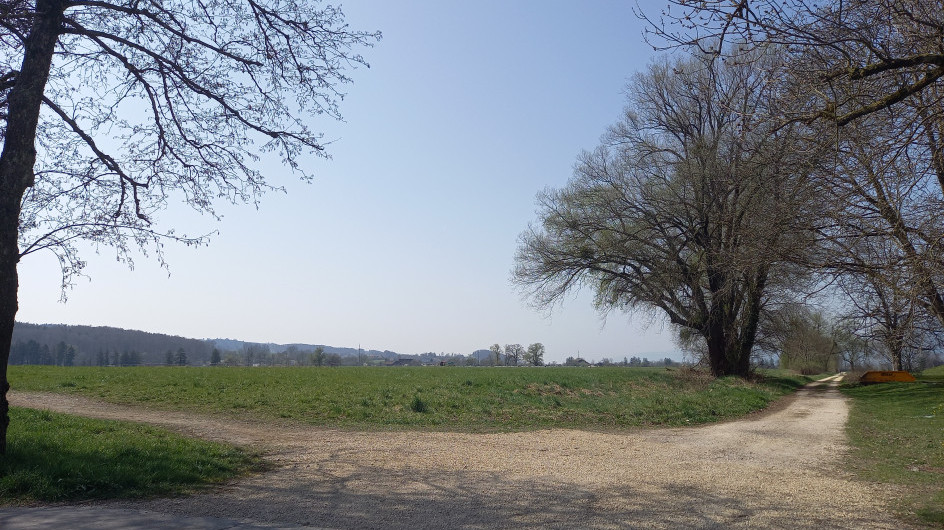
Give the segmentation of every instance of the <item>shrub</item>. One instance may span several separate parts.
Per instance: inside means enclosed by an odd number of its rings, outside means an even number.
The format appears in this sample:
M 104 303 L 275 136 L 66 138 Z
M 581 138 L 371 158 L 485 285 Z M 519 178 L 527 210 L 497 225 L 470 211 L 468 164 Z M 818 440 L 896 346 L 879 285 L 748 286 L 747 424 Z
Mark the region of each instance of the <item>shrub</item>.
M 428 411 L 428 406 L 426 402 L 421 399 L 417 394 L 413 399 L 410 405 L 411 410 L 417 413 L 424 413 Z

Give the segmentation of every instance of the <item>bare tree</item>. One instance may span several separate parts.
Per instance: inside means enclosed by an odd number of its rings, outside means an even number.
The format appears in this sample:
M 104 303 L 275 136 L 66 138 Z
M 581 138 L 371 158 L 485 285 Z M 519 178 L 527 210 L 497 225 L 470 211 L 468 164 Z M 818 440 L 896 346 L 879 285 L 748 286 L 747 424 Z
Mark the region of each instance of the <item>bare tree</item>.
M 514 344 L 506 344 L 504 348 L 505 365 L 512 366 L 517 366 L 525 352 L 524 347 L 520 344 L 516 343 Z
M 538 307 L 550 307 L 573 289 L 587 286 L 595 290 L 598 309 L 661 311 L 673 325 L 689 329 L 704 342 L 711 370 L 715 375 L 747 375 L 762 310 L 769 304 L 774 293 L 783 293 L 803 278 L 803 271 L 792 265 L 811 245 L 806 225 L 812 202 L 803 176 L 809 154 L 793 143 L 795 126 L 779 127 L 768 119 L 777 87 L 755 66 L 763 61 L 734 63 L 694 60 L 655 64 L 628 87 L 629 105 L 622 120 L 610 129 L 599 148 L 581 156 L 568 187 L 539 195 L 540 224 L 521 235 L 513 279 L 527 290 Z
M 910 270 L 901 258 L 900 250 L 889 240 L 883 247 L 869 249 L 870 253 L 859 247 L 857 256 L 864 266 L 857 271 L 848 271 L 839 278 L 838 285 L 847 295 L 847 308 L 844 320 L 851 324 L 851 331 L 873 350 L 882 355 L 895 370 L 910 369 L 921 355 L 940 346 L 942 332 L 941 323 L 927 311 L 928 307 L 918 302 Z
M 490 353 L 490 360 L 493 365 L 497 366 L 502 364 L 502 348 L 500 344 L 496 343 L 491 345 L 489 349 Z
M 923 342 L 927 335 L 919 330 L 944 329 L 944 181 L 944 168 L 941 161 L 941 119 L 929 114 L 923 100 L 933 97 L 938 89 L 932 88 L 915 97 L 916 104 L 907 103 L 878 111 L 847 126 L 835 144 L 835 155 L 821 171 L 823 197 L 832 203 L 821 232 L 829 250 L 824 265 L 838 277 L 838 284 L 849 297 L 849 317 L 868 338 L 882 344 L 894 367 L 901 370 L 904 352 L 916 341 Z
M 160 254 L 161 240 L 171 239 L 197 245 L 205 240 L 159 226 L 157 216 L 171 201 L 182 201 L 201 213 L 213 215 L 216 201 L 251 202 L 273 187 L 254 166 L 262 152 L 307 178 L 303 165 L 310 156 L 325 155 L 319 135 L 311 131 L 305 118 L 322 115 L 338 117 L 339 86 L 350 81 L 345 70 L 364 62 L 355 48 L 372 44 L 380 34 L 350 31 L 339 8 L 319 5 L 318 0 L 171 0 L 160 2 L 121 0 L 12 0 L 0 4 L 0 127 L 3 143 L 0 164 L 0 450 L 4 451 L 8 421 L 6 364 L 17 306 L 17 263 L 24 255 L 44 249 L 53 250 L 61 261 L 64 284 L 84 266 L 74 243 L 81 240 L 114 247 L 124 260 L 135 247 Z
M 649 21 L 651 31 L 658 36 L 657 45 L 693 47 L 703 52 L 719 54 L 732 51 L 737 56 L 750 47 L 723 47 L 726 42 L 766 46 L 772 44 L 782 46 L 786 53 L 782 62 L 795 78 L 819 103 L 814 111 L 804 113 L 807 118 L 825 117 L 841 126 L 861 117 L 908 100 L 930 87 L 940 87 L 944 76 L 944 51 L 940 44 L 944 36 L 944 2 L 937 0 L 670 0 L 660 14 L 639 12 L 640 16 Z
M 787 305 L 767 316 L 766 328 L 767 340 L 774 342 L 775 350 L 778 354 L 780 367 L 797 370 L 804 374 L 814 374 L 834 371 L 838 365 L 839 344 L 835 337 L 835 323 L 821 311 L 817 310 L 806 304 Z
M 835 216 L 823 231 L 832 248 L 827 267 L 842 275 L 842 288 L 850 294 L 851 316 L 886 353 L 894 366 L 901 368 L 905 357 L 944 327 L 944 150 L 944 48 L 944 2 L 920 0 L 829 1 L 793 0 L 710 0 L 706 1 L 672 0 L 659 17 L 643 13 L 661 45 L 687 47 L 737 60 L 750 60 L 749 52 L 755 47 L 780 46 L 785 54 L 775 69 L 787 80 L 795 102 L 784 106 L 786 118 L 826 122 L 818 134 L 835 145 L 836 159 L 822 170 L 824 197 L 833 196 Z M 740 46 L 723 48 L 725 42 L 738 42 Z
M 859 335 L 853 322 L 840 317 L 833 326 L 833 332 L 839 364 L 838 369 L 847 369 L 853 372 L 865 369 L 869 364 L 873 356 L 873 350 L 869 342 Z

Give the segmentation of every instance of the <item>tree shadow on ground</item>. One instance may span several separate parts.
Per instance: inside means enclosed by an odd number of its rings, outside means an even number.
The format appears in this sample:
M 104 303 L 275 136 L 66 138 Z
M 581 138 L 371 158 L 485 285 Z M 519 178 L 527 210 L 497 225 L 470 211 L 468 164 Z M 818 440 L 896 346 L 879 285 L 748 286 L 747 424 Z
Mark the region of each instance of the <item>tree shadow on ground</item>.
M 490 528 L 775 528 L 805 529 L 836 528 L 902 528 L 901 522 L 875 520 L 869 512 L 851 513 L 838 501 L 827 509 L 806 509 L 791 498 L 775 498 L 761 493 L 763 478 L 759 476 L 757 492 L 735 496 L 681 483 L 666 485 L 663 481 L 643 482 L 624 487 L 596 488 L 544 480 L 540 477 L 510 479 L 494 473 L 442 471 L 391 470 L 363 468 L 333 474 L 321 471 L 285 474 L 299 479 L 283 480 L 252 480 L 210 495 L 162 499 L 122 506 L 195 516 L 228 518 L 277 527 L 420 529 L 447 528 L 475 529 Z

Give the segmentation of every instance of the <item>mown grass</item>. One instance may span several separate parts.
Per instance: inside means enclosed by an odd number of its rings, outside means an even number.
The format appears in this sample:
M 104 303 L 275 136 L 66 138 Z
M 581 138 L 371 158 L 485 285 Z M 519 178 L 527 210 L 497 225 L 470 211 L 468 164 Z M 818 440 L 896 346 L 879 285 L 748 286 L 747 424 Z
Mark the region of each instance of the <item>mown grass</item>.
M 552 427 L 569 427 L 603 429 L 657 425 L 689 425 L 723 420 L 761 409 L 777 398 L 808 382 L 810 378 L 775 372 L 754 383 L 734 378 L 714 379 L 695 371 L 657 368 L 593 368 L 349 367 L 265 368 L 235 367 L 134 367 L 124 368 L 11 366 L 10 379 L 15 391 L 45 391 L 79 394 L 111 402 L 179 410 L 305 423 L 314 425 L 366 429 L 409 428 L 466 431 L 500 431 Z
M 130 498 L 184 493 L 211 484 L 221 483 L 259 467 L 261 459 L 233 446 L 182 437 L 163 429 L 133 423 L 90 419 L 36 410 L 13 408 L 10 412 L 11 418 L 7 454 L 0 457 L 0 504 L 20 504 L 41 501 L 69 501 L 111 498 Z
M 919 374 L 915 375 L 921 380 L 926 381 L 940 381 L 944 382 L 944 365 L 943 365 L 925 370 Z
M 923 383 L 886 383 L 873 385 L 844 385 L 843 392 L 852 398 L 847 430 L 853 450 L 850 455 L 849 466 L 861 479 L 895 485 L 901 496 L 898 509 L 908 517 L 936 525 L 944 525 L 944 385 Z M 936 372 L 932 371 L 928 378 L 936 377 Z

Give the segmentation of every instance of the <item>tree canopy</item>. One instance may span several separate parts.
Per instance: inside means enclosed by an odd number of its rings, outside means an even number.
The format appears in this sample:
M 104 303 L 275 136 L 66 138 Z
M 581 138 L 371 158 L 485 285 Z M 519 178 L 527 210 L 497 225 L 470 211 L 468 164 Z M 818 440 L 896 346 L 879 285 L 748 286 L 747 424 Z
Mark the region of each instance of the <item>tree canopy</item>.
M 192 244 L 202 240 L 160 225 L 160 213 L 170 202 L 184 202 L 199 212 L 213 215 L 217 201 L 249 202 L 273 187 L 254 163 L 262 156 L 271 156 L 306 179 L 308 156 L 325 156 L 320 134 L 311 129 L 311 117 L 339 117 L 340 86 L 351 81 L 346 69 L 364 62 L 356 48 L 371 44 L 377 34 L 348 30 L 340 9 L 305 0 L 275 0 L 263 2 L 239 0 L 209 1 L 174 0 L 161 2 L 87 1 L 41 3 L 42 9 L 23 1 L 10 4 L 0 23 L 0 75 L 5 81 L 2 101 L 7 132 L 19 125 L 14 113 L 27 111 L 15 101 L 28 89 L 33 92 L 29 112 L 39 111 L 36 133 L 36 165 L 20 183 L 25 185 L 18 237 L 21 255 L 44 249 L 54 250 L 63 262 L 66 276 L 84 265 L 73 243 L 82 239 L 116 246 L 125 257 L 130 248 L 169 236 Z M 43 37 L 49 39 L 47 81 L 25 78 L 38 59 L 27 55 L 27 46 Z M 41 12 L 59 12 L 57 25 L 43 30 Z M 17 147 L 6 141 L 8 152 Z
M 717 375 L 746 375 L 762 312 L 774 293 L 784 294 L 803 277 L 802 268 L 793 266 L 809 249 L 812 188 L 805 183 L 811 157 L 795 134 L 795 126 L 784 127 L 766 118 L 773 112 L 775 87 L 754 62 L 739 64 L 697 59 L 658 63 L 636 77 L 627 89 L 629 104 L 623 118 L 607 132 L 600 147 L 579 157 L 572 179 L 564 189 L 546 191 L 539 196 L 539 224 L 521 235 L 514 277 L 540 307 L 551 306 L 572 289 L 585 285 L 595 290 L 598 308 L 662 312 L 672 324 L 693 331 L 703 339 L 711 369 Z
M 340 87 L 350 81 L 348 69 L 366 64 L 358 50 L 377 41 L 379 33 L 350 30 L 340 9 L 314 0 L 11 0 L 0 3 L 0 139 L 0 315 L 0 393 L 5 397 L 7 359 L 17 306 L 17 263 L 23 255 L 46 249 L 54 251 L 61 261 L 64 283 L 84 267 L 75 242 L 82 240 L 114 247 L 123 260 L 136 248 L 154 251 L 160 259 L 162 241 L 169 238 L 193 245 L 204 240 L 159 224 L 159 213 L 173 202 L 182 202 L 200 213 L 214 215 L 218 202 L 251 202 L 273 187 L 256 165 L 262 156 L 274 158 L 305 179 L 308 157 L 325 156 L 325 147 L 309 121 L 315 117 L 339 118 Z M 0 452 L 5 451 L 6 399 L 0 397 Z
M 841 126 L 877 111 L 907 101 L 931 87 L 940 87 L 944 72 L 944 52 L 940 44 L 944 35 L 944 4 L 939 0 L 733 0 L 671 0 L 660 14 L 640 12 L 640 16 L 648 20 L 657 45 L 690 47 L 703 52 L 736 56 L 753 45 L 766 46 L 773 44 L 782 48 L 784 66 L 817 103 L 814 109 L 790 108 L 792 115 L 808 118 L 825 118 Z M 740 47 L 725 47 L 726 43 L 741 43 Z

